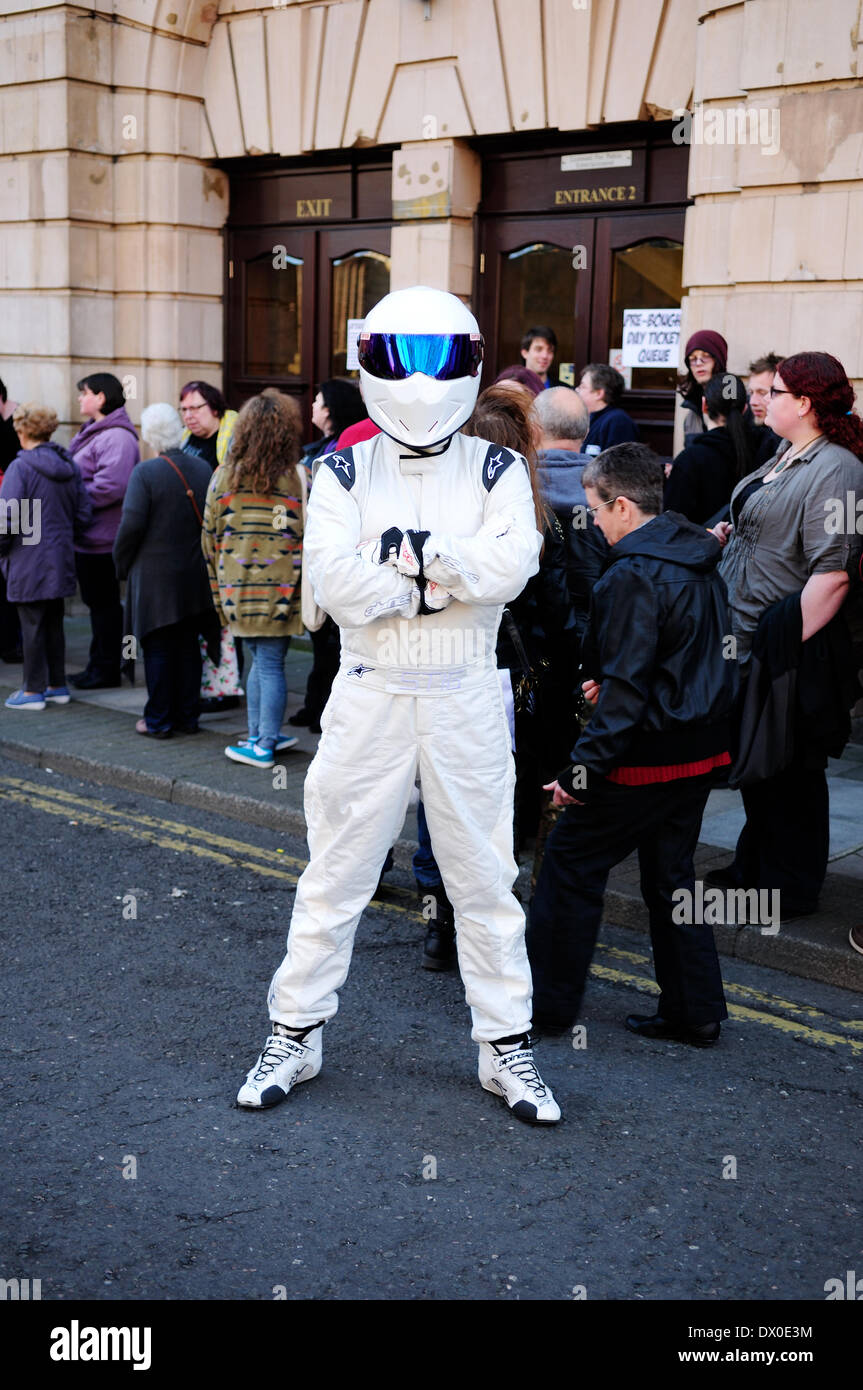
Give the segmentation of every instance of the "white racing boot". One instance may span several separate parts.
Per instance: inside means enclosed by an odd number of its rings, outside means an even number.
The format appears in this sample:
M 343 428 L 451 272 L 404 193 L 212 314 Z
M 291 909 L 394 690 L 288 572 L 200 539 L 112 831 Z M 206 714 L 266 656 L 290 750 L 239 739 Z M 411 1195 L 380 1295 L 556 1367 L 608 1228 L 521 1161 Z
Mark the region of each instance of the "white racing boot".
M 293 1087 L 318 1075 L 322 1064 L 322 1024 L 307 1030 L 301 1038 L 273 1032 L 268 1038 L 255 1066 L 251 1070 L 237 1096 L 237 1106 L 249 1108 L 269 1108 L 285 1100 Z
M 514 1043 L 480 1042 L 478 1076 L 483 1088 L 502 1097 L 514 1115 L 527 1123 L 540 1125 L 558 1123 L 561 1113 L 550 1089 L 543 1081 L 535 1065 L 529 1037 L 525 1036 Z

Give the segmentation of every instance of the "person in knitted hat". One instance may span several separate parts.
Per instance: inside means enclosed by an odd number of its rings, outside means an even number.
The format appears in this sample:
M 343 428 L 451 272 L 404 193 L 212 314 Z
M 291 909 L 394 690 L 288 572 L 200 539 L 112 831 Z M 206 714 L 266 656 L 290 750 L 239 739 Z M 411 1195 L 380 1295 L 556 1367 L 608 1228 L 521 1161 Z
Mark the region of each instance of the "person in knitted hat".
M 727 364 L 728 348 L 726 340 L 719 333 L 712 330 L 700 330 L 690 336 L 686 344 L 685 353 L 686 374 L 679 388 L 684 409 L 684 446 L 690 442 L 690 436 L 704 432 L 702 405 L 703 388 L 714 375 L 725 372 Z

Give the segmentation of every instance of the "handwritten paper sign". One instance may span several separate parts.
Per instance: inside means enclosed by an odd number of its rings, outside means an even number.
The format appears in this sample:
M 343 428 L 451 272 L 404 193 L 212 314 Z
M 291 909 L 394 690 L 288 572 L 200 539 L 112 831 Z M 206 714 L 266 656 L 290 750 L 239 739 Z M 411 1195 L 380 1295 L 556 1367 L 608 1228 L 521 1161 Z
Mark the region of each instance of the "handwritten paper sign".
M 679 358 L 681 308 L 668 309 L 624 309 L 623 314 L 623 364 L 629 367 L 677 367 Z

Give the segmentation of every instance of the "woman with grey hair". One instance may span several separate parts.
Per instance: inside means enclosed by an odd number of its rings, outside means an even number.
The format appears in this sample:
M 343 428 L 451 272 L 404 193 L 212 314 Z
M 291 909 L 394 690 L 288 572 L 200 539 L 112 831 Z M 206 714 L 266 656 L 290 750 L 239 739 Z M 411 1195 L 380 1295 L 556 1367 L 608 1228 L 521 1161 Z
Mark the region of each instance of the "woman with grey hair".
M 143 409 L 140 435 L 158 456 L 138 463 L 130 478 L 113 552 L 118 577 L 127 579 L 125 629 L 142 646 L 148 695 L 143 718 L 136 723 L 137 733 L 164 739 L 175 733 L 197 733 L 202 660 L 198 633 L 207 628 L 212 612 L 210 588 L 201 546 L 203 512 L 211 471 L 207 462 L 180 450 L 183 427 L 174 406 L 160 402 Z

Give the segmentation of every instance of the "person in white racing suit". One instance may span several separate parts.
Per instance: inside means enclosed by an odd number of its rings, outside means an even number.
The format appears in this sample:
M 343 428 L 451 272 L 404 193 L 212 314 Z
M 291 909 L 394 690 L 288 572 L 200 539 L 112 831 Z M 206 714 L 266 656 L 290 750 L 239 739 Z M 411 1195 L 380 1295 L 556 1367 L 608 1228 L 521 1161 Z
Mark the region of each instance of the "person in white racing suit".
M 479 1081 L 529 1124 L 556 1123 L 561 1111 L 537 1070 L 530 1045 L 532 983 L 524 942 L 525 915 L 511 890 L 518 871 L 513 854 L 513 757 L 495 661 L 495 642 L 503 607 L 538 569 L 540 545 L 526 460 L 520 455 L 457 432 L 476 404 L 483 345 L 475 318 L 456 296 L 422 286 L 389 294 L 367 315 L 359 341 L 361 387 L 369 414 L 383 432 L 373 439 L 325 457 L 310 497 L 304 546 L 315 599 L 341 630 L 341 665 L 321 720 L 323 733 L 304 785 L 310 861 L 298 884 L 285 956 L 273 979 L 268 998 L 272 1032 L 238 1096 L 238 1105 L 260 1109 L 283 1101 L 294 1085 L 320 1072 L 322 1024 L 336 1013 L 359 919 L 375 891 L 382 861 L 401 829 L 414 785 L 419 778 L 436 859 L 455 914 L 458 960 L 479 1052 Z

